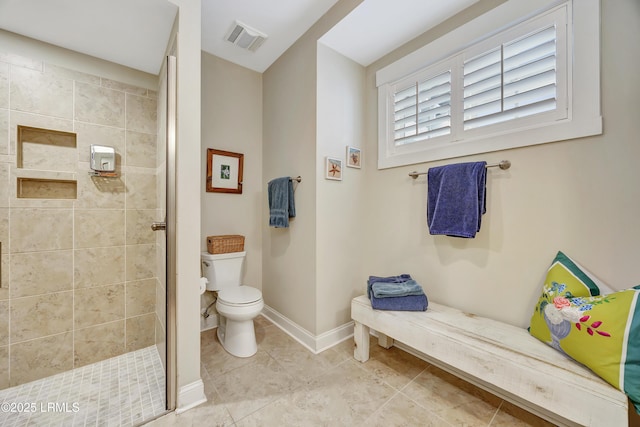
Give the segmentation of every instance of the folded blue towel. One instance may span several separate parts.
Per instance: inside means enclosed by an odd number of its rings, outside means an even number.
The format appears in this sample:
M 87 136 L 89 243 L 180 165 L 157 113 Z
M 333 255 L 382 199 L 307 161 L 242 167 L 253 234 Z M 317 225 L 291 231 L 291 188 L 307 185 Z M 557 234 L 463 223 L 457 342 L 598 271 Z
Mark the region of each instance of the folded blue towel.
M 371 298 L 372 292 L 371 288 L 373 284 L 378 282 L 391 283 L 400 283 L 405 282 L 412 279 L 409 274 L 400 274 L 402 275 L 394 276 L 383 277 L 377 276 L 369 276 L 367 283 L 367 294 L 368 298 Z
M 278 228 L 285 228 L 289 227 L 289 218 L 296 217 L 295 207 L 293 185 L 292 181 L 288 176 L 271 180 L 268 184 L 268 194 L 270 218 L 269 219 L 269 225 Z
M 371 299 L 372 308 L 379 310 L 408 311 L 426 311 L 428 306 L 428 300 L 425 294 L 420 295 L 412 295 L 401 297 L 377 298 L 371 295 L 370 301 Z
M 482 216 L 486 211 L 486 161 L 454 164 L 428 169 L 427 219 L 430 235 L 447 235 L 457 237 L 473 238 L 480 229 Z
M 413 295 L 423 295 L 424 292 L 421 286 L 414 280 L 410 280 L 401 283 L 373 282 L 372 286 L 373 297 L 378 298 L 399 297 Z

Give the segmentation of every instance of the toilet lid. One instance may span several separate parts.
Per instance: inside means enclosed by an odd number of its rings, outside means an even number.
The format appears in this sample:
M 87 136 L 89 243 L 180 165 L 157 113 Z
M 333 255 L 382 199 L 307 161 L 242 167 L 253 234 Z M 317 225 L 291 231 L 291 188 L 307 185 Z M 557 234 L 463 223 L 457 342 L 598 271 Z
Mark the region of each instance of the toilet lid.
M 262 297 L 261 291 L 253 287 L 241 285 L 236 287 L 224 288 L 218 292 L 218 299 L 226 303 L 235 304 L 249 304 L 260 300 Z

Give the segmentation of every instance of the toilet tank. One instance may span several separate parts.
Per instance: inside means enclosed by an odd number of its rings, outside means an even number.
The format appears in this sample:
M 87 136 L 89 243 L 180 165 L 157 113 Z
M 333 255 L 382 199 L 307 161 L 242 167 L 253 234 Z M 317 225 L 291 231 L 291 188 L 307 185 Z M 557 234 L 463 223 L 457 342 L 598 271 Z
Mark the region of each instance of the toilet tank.
M 207 252 L 202 252 L 201 257 L 201 261 L 203 276 L 207 278 L 208 282 L 206 289 L 210 291 L 217 291 L 226 287 L 239 286 L 241 281 L 242 267 L 246 252 L 238 252 L 222 254 L 211 254 Z

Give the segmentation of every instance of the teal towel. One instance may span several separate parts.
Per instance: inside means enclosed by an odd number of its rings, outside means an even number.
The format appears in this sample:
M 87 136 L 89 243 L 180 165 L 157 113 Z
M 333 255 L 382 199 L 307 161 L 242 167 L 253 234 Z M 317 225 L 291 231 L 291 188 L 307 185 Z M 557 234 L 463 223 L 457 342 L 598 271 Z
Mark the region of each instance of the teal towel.
M 373 297 L 378 298 L 399 297 L 403 296 L 420 295 L 424 294 L 422 287 L 414 280 L 408 280 L 408 281 L 399 283 L 377 282 L 373 283 L 372 287 Z
M 372 297 L 372 285 L 377 282 L 398 283 L 404 282 L 412 279 L 410 275 L 405 273 L 397 276 L 390 276 L 386 277 L 376 276 L 369 276 L 367 283 L 367 297 L 370 298 Z
M 292 180 L 288 177 L 282 177 L 271 180 L 268 184 L 268 196 L 270 217 L 269 218 L 269 225 L 276 228 L 289 228 L 289 218 L 296 217 L 295 207 L 293 185 Z

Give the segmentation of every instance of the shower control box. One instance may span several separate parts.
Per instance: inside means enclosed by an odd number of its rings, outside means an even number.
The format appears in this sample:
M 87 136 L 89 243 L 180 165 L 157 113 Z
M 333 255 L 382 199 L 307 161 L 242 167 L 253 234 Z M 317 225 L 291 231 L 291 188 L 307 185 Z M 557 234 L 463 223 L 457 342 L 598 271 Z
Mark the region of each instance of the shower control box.
M 97 172 L 114 172 L 116 165 L 116 160 L 115 149 L 114 147 L 98 145 L 91 145 L 90 150 L 90 165 L 91 169 Z

